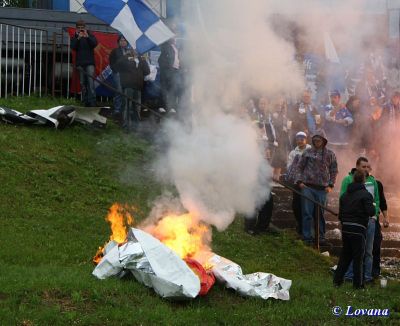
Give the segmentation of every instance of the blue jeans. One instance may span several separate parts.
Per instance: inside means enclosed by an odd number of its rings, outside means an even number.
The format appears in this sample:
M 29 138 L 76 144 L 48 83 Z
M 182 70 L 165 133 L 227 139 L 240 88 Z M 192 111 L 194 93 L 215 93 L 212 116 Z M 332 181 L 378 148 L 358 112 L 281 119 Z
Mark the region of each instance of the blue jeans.
M 80 70 L 79 71 L 80 84 L 81 88 L 82 96 L 82 100 L 86 106 L 96 106 L 96 96 L 94 83 L 94 79 L 91 78 L 87 75 L 93 76 L 94 78 L 95 69 L 94 65 L 90 65 L 83 67 L 79 67 L 82 68 L 86 73 L 86 74 Z
M 372 274 L 373 252 L 373 248 L 375 233 L 375 228 L 376 220 L 370 217 L 367 229 L 366 242 L 365 248 L 364 265 L 364 280 L 366 281 L 370 281 L 373 279 Z M 349 267 L 345 275 L 346 280 L 347 279 L 353 279 L 353 262 L 352 262 Z
M 325 227 L 324 210 L 318 207 L 312 202 L 302 197 L 302 220 L 303 224 L 302 228 L 302 232 L 304 240 L 309 241 L 313 240 L 313 233 L 314 227 L 313 221 L 314 217 L 315 209 L 320 209 L 319 216 L 320 216 L 319 223 L 319 235 L 320 239 L 324 239 L 325 235 Z M 326 202 L 327 194 L 325 190 L 317 190 L 309 187 L 305 187 L 307 188 L 302 189 L 302 194 L 310 198 L 311 198 L 325 206 Z
M 123 110 L 121 110 L 122 104 L 122 95 L 115 93 L 113 98 L 114 110 L 115 113 L 119 113 Z M 122 88 L 120 78 L 120 74 L 117 72 L 113 72 L 113 80 L 115 89 L 122 93 Z
M 133 99 L 136 103 L 133 102 L 124 96 L 123 103 L 123 107 L 122 118 L 123 128 L 129 131 L 137 128 L 140 120 L 140 113 L 141 105 L 140 107 L 141 99 L 141 91 L 136 89 L 128 88 L 124 88 L 123 93 L 128 97 Z

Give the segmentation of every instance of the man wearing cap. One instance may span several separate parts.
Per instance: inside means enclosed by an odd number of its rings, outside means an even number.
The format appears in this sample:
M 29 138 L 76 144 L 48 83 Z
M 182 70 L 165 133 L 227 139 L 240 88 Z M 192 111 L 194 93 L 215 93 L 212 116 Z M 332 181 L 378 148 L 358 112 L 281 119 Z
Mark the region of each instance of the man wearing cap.
M 82 99 L 86 106 L 96 106 L 96 96 L 94 84 L 94 79 L 89 76 L 94 77 L 95 67 L 94 50 L 98 43 L 96 37 L 91 32 L 87 30 L 85 22 L 81 20 L 76 23 L 76 30 L 75 35 L 71 38 L 70 47 L 76 51 L 76 65 L 79 69 L 79 73 L 82 95 Z
M 330 94 L 330 99 L 331 103 L 325 107 L 325 124 L 324 128 L 327 135 L 330 141 L 330 145 L 333 145 L 339 148 L 343 146 L 347 146 L 349 144 L 350 138 L 349 140 L 351 130 L 350 126 L 352 125 L 353 121 L 353 117 L 350 111 L 346 108 L 345 104 L 341 102 L 341 96 L 339 90 L 333 90 Z
M 297 169 L 297 165 L 299 161 L 301 156 L 305 150 L 311 148 L 311 145 L 307 144 L 307 134 L 301 131 L 296 134 L 295 140 L 296 138 L 296 144 L 297 144 L 296 148 L 289 153 L 287 165 L 287 169 L 288 181 L 292 181 L 291 175 L 295 175 Z M 301 196 L 294 192 L 292 194 L 292 208 L 297 224 L 297 229 L 298 234 L 302 235 L 302 223 L 301 200 Z M 295 188 L 300 191 L 300 188 L 295 184 Z
M 325 147 L 328 142 L 324 133 L 321 129 L 317 131 L 312 138 L 312 147 L 304 151 L 298 164 L 298 172 L 296 182 L 301 190 L 303 195 L 313 199 L 325 207 L 327 194 L 331 192 L 335 184 L 338 171 L 338 167 L 335 153 Z M 309 245 L 313 242 L 313 235 L 312 235 L 314 211 L 315 210 L 314 203 L 302 197 L 302 222 L 303 240 Z M 321 208 L 320 212 L 319 231 L 320 241 L 324 242 L 325 232 L 325 225 L 324 212 Z

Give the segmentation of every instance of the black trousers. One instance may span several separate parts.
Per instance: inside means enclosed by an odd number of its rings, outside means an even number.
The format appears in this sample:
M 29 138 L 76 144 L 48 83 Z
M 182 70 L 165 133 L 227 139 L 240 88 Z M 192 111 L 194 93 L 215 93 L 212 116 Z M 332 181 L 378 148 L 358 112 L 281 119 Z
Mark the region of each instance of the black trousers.
M 164 105 L 165 108 L 178 110 L 179 102 L 182 94 L 182 76 L 180 70 L 172 68 L 167 69 L 160 70 L 160 83 Z
M 352 260 L 353 262 L 353 285 L 355 288 L 359 288 L 363 286 L 364 282 L 363 263 L 365 251 L 366 237 L 366 227 L 359 226 L 355 225 L 348 225 L 344 224 L 342 227 L 342 250 L 337 268 L 335 272 L 334 279 L 334 284 L 339 285 L 343 283 L 344 276 Z
M 381 226 L 378 220 L 375 226 L 375 232 L 373 248 L 373 258 L 372 271 L 372 275 L 374 278 L 379 276 L 381 272 L 380 266 L 381 258 L 381 247 L 383 236 L 382 237 Z
M 297 224 L 296 229 L 297 233 L 301 235 L 302 233 L 302 214 L 301 197 L 300 195 L 294 192 L 293 191 L 292 207 L 293 213 Z M 301 189 L 296 187 L 297 190 L 301 191 Z
M 263 205 L 255 214 L 255 215 L 250 218 L 245 218 L 245 229 L 247 230 L 251 230 L 257 232 L 263 232 L 267 231 L 271 220 L 273 208 L 273 197 L 271 193 Z

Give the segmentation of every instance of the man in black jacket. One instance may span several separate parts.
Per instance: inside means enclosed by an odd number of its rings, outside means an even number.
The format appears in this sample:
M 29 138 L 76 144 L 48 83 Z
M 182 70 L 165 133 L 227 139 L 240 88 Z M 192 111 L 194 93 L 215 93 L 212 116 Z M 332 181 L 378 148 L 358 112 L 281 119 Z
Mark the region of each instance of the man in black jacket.
M 353 269 L 354 273 L 353 280 L 353 284 L 354 288 L 364 288 L 364 283 L 363 262 L 365 251 L 366 234 L 369 217 L 375 215 L 375 209 L 372 195 L 365 189 L 365 174 L 360 171 L 355 171 L 353 178 L 353 182 L 348 187 L 346 192 L 340 197 L 339 210 L 339 219 L 342 224 L 342 250 L 338 265 L 334 277 L 334 285 L 339 286 L 343 283 L 344 275 L 353 259 Z
M 72 37 L 70 45 L 76 52 L 76 65 L 79 69 L 80 82 L 82 94 L 82 99 L 86 106 L 96 106 L 96 95 L 95 93 L 94 80 L 88 76 L 94 76 L 95 70 L 94 48 L 97 46 L 97 39 L 91 32 L 86 29 L 86 25 L 84 21 L 81 20 L 76 23 L 76 34 Z
M 161 52 L 158 62 L 160 69 L 160 81 L 164 105 L 169 110 L 176 110 L 178 107 L 182 91 L 182 66 L 180 49 L 177 48 L 176 38 L 172 38 L 160 46 Z M 176 32 L 176 27 L 173 23 L 170 27 L 172 31 Z
M 141 96 L 144 83 L 144 77 L 150 73 L 150 68 L 144 57 L 138 55 L 136 51 L 129 46 L 127 41 L 121 34 L 118 39 L 119 47 L 112 50 L 109 60 L 112 71 L 119 73 L 120 80 L 123 93 L 127 96 L 122 101 L 122 123 L 125 130 L 130 131 L 136 128 L 137 124 L 140 120 Z

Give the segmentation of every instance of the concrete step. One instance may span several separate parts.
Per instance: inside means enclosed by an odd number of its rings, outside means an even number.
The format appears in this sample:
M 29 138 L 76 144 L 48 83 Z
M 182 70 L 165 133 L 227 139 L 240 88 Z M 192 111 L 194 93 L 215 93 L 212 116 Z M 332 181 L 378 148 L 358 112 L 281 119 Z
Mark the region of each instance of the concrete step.
M 291 229 L 295 230 L 296 226 L 296 222 L 291 208 L 292 198 L 292 192 L 285 188 L 277 188 L 273 187 L 274 199 L 274 210 L 272 218 L 272 223 L 282 229 Z M 382 257 L 395 257 L 400 258 L 400 220 L 391 216 L 391 224 L 389 228 L 382 228 L 383 237 L 382 248 Z M 325 251 L 329 251 L 331 255 L 339 255 L 341 250 L 341 245 L 340 234 L 328 239 L 328 232 L 337 229 L 341 230 L 340 223 L 337 217 L 327 212 L 325 213 L 328 247 L 321 247 L 321 252 Z M 400 201 L 396 197 L 389 194 L 389 205 L 394 204 L 389 208 L 395 208 L 390 210 L 390 213 L 394 212 L 398 209 L 400 217 Z M 338 211 L 338 193 L 332 193 L 328 202 L 328 207 L 332 208 L 333 211 Z

